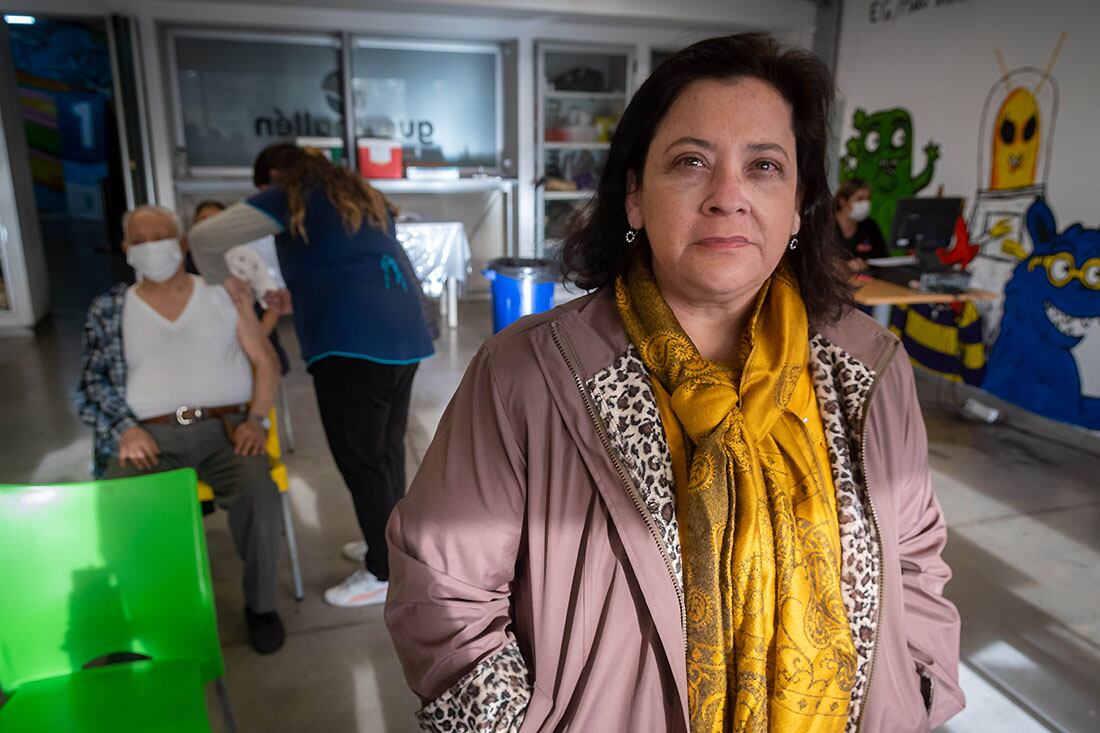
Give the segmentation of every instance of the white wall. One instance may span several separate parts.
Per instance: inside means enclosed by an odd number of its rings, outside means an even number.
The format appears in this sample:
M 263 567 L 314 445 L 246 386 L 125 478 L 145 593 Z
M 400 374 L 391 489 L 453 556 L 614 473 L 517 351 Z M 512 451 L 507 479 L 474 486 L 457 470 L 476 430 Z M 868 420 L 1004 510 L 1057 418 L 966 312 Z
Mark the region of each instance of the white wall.
M 674 4 L 663 0 L 387 0 L 366 3 L 361 0 L 240 0 L 236 3 L 214 3 L 209 0 L 175 0 L 171 4 L 182 6 L 192 5 L 203 6 L 262 5 L 269 11 L 277 13 L 282 9 L 290 9 L 312 14 L 331 11 L 347 11 L 426 15 L 447 15 L 477 21 L 494 18 L 504 20 L 539 19 L 545 21 L 581 21 L 605 19 L 629 19 L 634 26 L 647 22 L 681 25 L 717 23 L 721 26 L 731 23 L 760 28 L 791 28 L 803 25 L 813 12 L 810 0 L 682 0 Z M 165 5 L 170 3 L 157 0 L 89 0 L 82 2 L 67 0 L 8 0 L 1 5 L 9 12 L 36 12 L 46 14 L 62 9 L 83 8 L 90 13 L 137 13 L 140 6 Z
M 914 144 L 934 140 L 943 148 L 932 187 L 942 183 L 948 195 L 972 196 L 977 185 L 977 154 L 980 116 L 985 98 L 1000 74 L 993 49 L 1000 48 L 1009 69 L 1025 66 L 1045 67 L 1062 30 L 1069 35 L 1052 73 L 1061 92 L 1047 192 L 1061 221 L 1100 221 L 1100 194 L 1082 187 L 1098 181 L 1100 150 L 1096 146 L 1095 126 L 1100 117 L 1100 85 L 1096 84 L 1100 63 L 1100 46 L 1094 41 L 1100 32 L 1100 4 L 1092 0 L 966 0 L 873 25 L 868 22 L 869 7 L 884 0 L 848 0 L 845 4 L 838 62 L 837 87 L 847 100 L 845 118 L 849 123 L 854 106 L 870 110 L 902 106 L 914 113 Z
M 0 64 L 0 264 L 9 300 L 9 308 L 0 311 L 0 334 L 12 331 L 27 332 L 47 313 L 49 290 L 44 251 L 38 227 L 27 146 L 12 63 Z M 9 59 L 11 54 L 6 28 L 0 28 L 0 58 Z
M 947 195 L 966 196 L 968 211 L 978 188 L 988 184 L 988 171 L 978 172 L 979 133 L 985 99 L 1002 74 L 994 50 L 1000 48 L 1008 70 L 1026 66 L 1046 68 L 1061 32 L 1069 33 L 1052 73 L 1060 92 L 1045 196 L 1056 214 L 1059 231 L 1078 220 L 1090 228 L 1100 224 L 1100 149 L 1095 140 L 1100 111 L 1100 47 L 1095 40 L 1100 34 L 1100 5 L 1092 0 L 849 0 L 844 5 L 837 73 L 838 88 L 844 98 L 841 144 L 854 133 L 850 120 L 856 106 L 869 112 L 897 107 L 909 109 L 913 119 L 914 173 L 924 165 L 923 145 L 931 139 L 942 148 L 932 183 L 921 195 L 932 195 L 940 184 Z M 1100 396 L 1100 319 L 1093 321 L 1087 338 L 1074 352 L 1083 378 L 1085 394 Z
M 370 3 L 371 9 L 382 11 L 433 13 L 457 12 L 463 15 L 474 13 L 482 16 L 511 18 L 532 17 L 567 19 L 627 18 L 636 23 L 642 21 L 673 22 L 680 25 L 698 22 L 724 24 L 733 19 L 748 26 L 771 27 L 794 26 L 804 22 L 806 0 L 682 0 L 674 4 L 661 0 L 402 0 Z M 359 9 L 366 5 L 360 0 L 262 0 L 266 6 Z M 261 0 L 243 0 L 257 2 Z
M 0 0 L 5 12 L 33 12 L 45 15 L 92 15 L 121 14 L 138 19 L 146 77 L 157 201 L 172 206 L 175 200 L 172 173 L 172 144 L 167 91 L 159 28 L 167 24 L 269 29 L 339 31 L 420 38 L 453 38 L 518 42 L 518 74 L 520 81 L 515 113 L 518 129 L 516 232 L 521 253 L 534 251 L 534 152 L 535 118 L 533 43 L 537 40 L 560 40 L 634 46 L 640 62 L 639 75 L 647 72 L 650 48 L 679 47 L 699 38 L 744 29 L 767 29 L 789 42 L 809 46 L 813 37 L 814 5 L 807 0 L 686 0 L 676 3 L 653 0 L 447 0 L 371 3 L 372 10 L 359 9 L 365 4 L 357 0 L 327 0 L 309 3 L 296 0 L 231 3 L 185 0 Z

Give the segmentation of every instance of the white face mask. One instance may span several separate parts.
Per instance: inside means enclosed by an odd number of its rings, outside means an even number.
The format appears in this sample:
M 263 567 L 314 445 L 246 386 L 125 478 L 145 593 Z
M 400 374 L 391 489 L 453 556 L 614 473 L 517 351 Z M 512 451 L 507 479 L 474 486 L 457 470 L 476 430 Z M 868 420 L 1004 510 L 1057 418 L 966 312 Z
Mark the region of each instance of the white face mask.
M 127 263 L 136 271 L 140 278 L 147 279 L 157 283 L 165 282 L 177 273 L 183 260 L 183 255 L 177 239 L 164 239 L 137 245 L 130 245 L 127 250 Z
M 871 204 L 870 200 L 862 200 L 851 203 L 849 214 L 850 218 L 856 222 L 861 222 L 867 219 L 871 210 Z

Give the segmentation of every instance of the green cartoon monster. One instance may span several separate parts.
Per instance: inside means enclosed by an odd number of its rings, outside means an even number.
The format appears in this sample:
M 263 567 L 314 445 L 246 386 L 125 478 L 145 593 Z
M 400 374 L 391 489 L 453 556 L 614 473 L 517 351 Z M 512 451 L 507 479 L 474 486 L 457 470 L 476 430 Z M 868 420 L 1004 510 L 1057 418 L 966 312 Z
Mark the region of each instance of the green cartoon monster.
M 916 177 L 912 177 L 913 156 L 911 115 L 907 110 L 899 108 L 880 111 L 868 116 L 863 109 L 856 108 L 853 118 L 853 126 L 858 134 L 847 141 L 847 153 L 841 157 L 839 176 L 841 183 L 856 177 L 869 183 L 873 192 L 871 217 L 878 225 L 885 236 L 889 236 L 898 200 L 915 195 L 929 184 L 934 174 L 934 164 L 940 153 L 939 145 L 931 141 L 923 147 L 927 160 L 924 170 Z

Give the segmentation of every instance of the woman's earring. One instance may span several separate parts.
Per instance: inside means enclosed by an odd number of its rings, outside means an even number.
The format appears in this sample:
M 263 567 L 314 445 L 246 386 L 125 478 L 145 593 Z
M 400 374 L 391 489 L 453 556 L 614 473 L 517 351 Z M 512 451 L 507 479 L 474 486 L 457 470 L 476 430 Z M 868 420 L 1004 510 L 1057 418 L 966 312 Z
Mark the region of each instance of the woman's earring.
M 792 251 L 796 250 L 798 246 L 798 239 L 796 235 L 792 235 L 788 243 L 788 249 Z
M 636 238 L 636 230 L 629 227 L 625 235 L 625 242 L 628 244 L 633 244 Z

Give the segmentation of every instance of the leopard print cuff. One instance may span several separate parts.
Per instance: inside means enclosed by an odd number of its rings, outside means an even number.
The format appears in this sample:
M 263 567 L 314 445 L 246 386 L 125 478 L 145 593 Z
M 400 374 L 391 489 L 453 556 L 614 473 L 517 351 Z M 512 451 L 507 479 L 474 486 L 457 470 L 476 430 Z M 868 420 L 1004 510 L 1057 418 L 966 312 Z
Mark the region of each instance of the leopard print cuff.
M 521 726 L 532 692 L 527 667 L 516 642 L 512 641 L 508 646 L 483 660 L 453 686 L 415 715 L 422 730 L 434 733 L 515 733 Z

